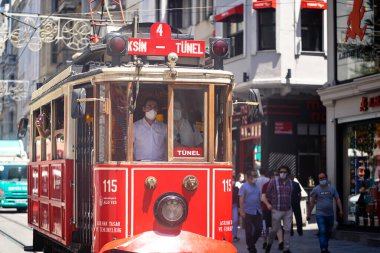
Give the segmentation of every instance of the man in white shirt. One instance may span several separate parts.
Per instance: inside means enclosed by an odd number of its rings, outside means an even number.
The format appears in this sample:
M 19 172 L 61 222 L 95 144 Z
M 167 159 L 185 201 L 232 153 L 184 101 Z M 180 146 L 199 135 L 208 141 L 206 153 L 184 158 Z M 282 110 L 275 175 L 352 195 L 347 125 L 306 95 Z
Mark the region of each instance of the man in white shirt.
M 145 114 L 143 118 L 139 120 L 134 123 L 133 137 L 134 143 L 134 160 L 161 161 L 166 160 L 167 151 L 167 125 L 163 123 L 156 120 L 156 118 L 158 107 L 158 102 L 154 97 L 150 97 L 145 100 L 144 105 L 142 109 Z
M 199 131 L 185 118 L 184 117 L 184 113 L 181 105 L 177 100 L 174 104 L 174 129 L 173 134 L 174 134 L 173 138 L 175 142 L 173 146 L 188 147 L 196 147 L 203 143 L 203 139 Z

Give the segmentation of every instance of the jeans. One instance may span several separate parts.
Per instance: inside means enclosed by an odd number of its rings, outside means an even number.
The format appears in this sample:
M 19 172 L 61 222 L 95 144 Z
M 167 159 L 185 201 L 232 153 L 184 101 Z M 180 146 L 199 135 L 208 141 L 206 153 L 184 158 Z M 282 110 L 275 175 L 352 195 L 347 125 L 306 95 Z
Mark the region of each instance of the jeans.
M 232 208 L 232 236 L 235 237 L 237 236 L 238 231 L 239 215 L 238 205 L 235 203 L 233 203 Z
M 328 248 L 328 241 L 331 234 L 331 231 L 333 227 L 334 223 L 334 215 L 330 216 L 326 216 L 316 215 L 316 219 L 319 231 L 319 237 L 320 249 L 323 250 L 327 250 Z

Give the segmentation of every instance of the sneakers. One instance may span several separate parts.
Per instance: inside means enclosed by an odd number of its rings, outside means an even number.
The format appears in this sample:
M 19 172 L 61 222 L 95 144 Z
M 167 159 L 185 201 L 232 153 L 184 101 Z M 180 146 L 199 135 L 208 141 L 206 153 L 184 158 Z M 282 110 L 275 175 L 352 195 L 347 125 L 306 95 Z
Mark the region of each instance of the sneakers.
M 329 253 L 331 252 L 326 249 L 323 249 L 322 248 L 321 253 Z
M 240 241 L 240 238 L 239 238 L 235 236 L 233 239 L 233 242 L 237 242 Z
M 284 244 L 282 241 L 280 244 L 279 242 L 278 248 L 279 250 L 283 250 L 284 248 Z

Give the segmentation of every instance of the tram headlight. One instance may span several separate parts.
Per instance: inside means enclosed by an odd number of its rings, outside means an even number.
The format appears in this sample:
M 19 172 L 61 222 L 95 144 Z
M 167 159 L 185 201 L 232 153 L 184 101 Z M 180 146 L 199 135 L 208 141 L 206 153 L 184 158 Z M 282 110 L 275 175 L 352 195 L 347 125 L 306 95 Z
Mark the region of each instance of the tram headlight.
M 186 201 L 180 194 L 171 192 L 161 195 L 156 201 L 154 207 L 154 213 L 155 217 L 159 223 L 165 226 L 172 227 L 178 226 L 182 224 L 186 220 L 188 212 L 188 206 Z
M 127 45 L 128 37 L 119 33 L 108 33 L 106 37 L 107 50 L 107 54 L 111 56 L 112 56 L 112 66 L 121 65 L 121 57 L 125 55 L 127 51 Z
M 231 39 L 229 38 L 210 38 L 209 43 L 210 50 L 209 48 L 210 57 L 214 60 L 214 69 L 223 69 L 223 59 L 228 58 L 229 58 L 231 49 L 230 50 L 231 44 Z

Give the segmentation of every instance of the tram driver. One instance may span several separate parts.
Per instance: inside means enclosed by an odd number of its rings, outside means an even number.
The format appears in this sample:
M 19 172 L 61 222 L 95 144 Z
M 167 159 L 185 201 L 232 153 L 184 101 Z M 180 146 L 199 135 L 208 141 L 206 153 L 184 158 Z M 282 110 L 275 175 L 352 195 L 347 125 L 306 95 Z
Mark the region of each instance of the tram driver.
M 166 160 L 167 152 L 167 125 L 163 123 L 156 120 L 156 117 L 158 109 L 158 100 L 153 97 L 149 97 L 145 99 L 142 110 L 146 114 L 143 118 L 139 120 L 134 123 L 133 137 L 134 145 L 134 160 L 141 161 L 161 161 Z
M 191 123 L 189 121 L 185 116 L 182 105 L 180 101 L 174 101 L 174 130 L 173 132 L 174 146 L 179 147 L 200 147 L 203 142 L 202 136 L 196 127 Z

